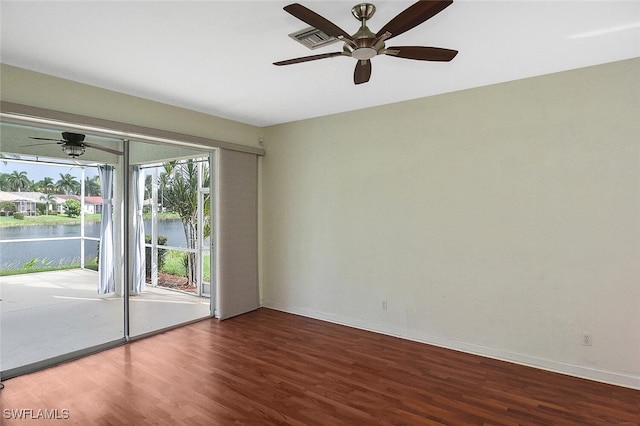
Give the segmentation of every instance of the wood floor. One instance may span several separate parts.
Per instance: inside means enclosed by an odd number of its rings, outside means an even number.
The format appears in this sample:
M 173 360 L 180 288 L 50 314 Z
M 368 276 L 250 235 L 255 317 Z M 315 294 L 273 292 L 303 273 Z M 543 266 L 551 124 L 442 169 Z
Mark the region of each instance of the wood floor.
M 628 425 L 640 425 L 640 391 L 588 381 L 385 336 L 266 309 L 260 310 L 222 322 L 206 320 L 39 372 L 5 381 L 5 387 L 0 393 L 2 425 L 30 423 L 8 419 L 17 409 L 32 417 L 56 414 L 55 424 L 108 425 L 228 425 L 232 424 L 353 425 L 408 425 L 437 424 L 460 425 Z M 47 424 L 41 418 L 32 424 Z

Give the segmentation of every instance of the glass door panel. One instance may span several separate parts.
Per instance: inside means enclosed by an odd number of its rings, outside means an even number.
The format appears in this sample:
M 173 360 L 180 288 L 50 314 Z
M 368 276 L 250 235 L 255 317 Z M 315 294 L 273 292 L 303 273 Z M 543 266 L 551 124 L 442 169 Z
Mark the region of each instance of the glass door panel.
M 122 149 L 122 141 L 84 133 L 85 141 L 93 146 L 77 157 L 71 157 L 61 149 L 64 129 L 39 127 L 1 122 L 0 134 L 2 150 L 0 199 L 0 370 L 6 375 L 12 371 L 29 369 L 29 365 L 45 363 L 54 358 L 123 339 L 123 301 L 120 293 L 98 294 L 97 254 L 99 249 L 102 195 L 96 164 L 116 165 L 115 175 L 121 156 L 116 153 Z M 100 147 L 116 152 L 104 152 Z
M 178 146 L 158 145 L 145 142 L 131 141 L 131 162 L 143 176 L 136 181 L 144 184 L 144 201 L 141 206 L 145 238 L 145 286 L 143 291 L 132 292 L 130 299 L 130 336 L 137 336 L 211 315 L 209 294 L 202 291 L 203 285 L 202 247 L 203 243 L 202 221 L 211 209 L 205 205 L 211 201 L 201 196 L 203 189 L 208 186 L 210 168 L 209 153 Z M 139 210 L 131 215 L 139 215 Z
M 212 284 L 213 281 L 211 271 L 216 269 L 212 267 L 211 244 L 213 231 L 210 210 L 210 195 L 210 187 L 200 187 L 198 202 L 199 207 L 198 214 L 198 233 L 199 249 L 198 254 L 199 258 L 197 275 L 199 285 L 197 289 L 199 295 L 211 298 Z

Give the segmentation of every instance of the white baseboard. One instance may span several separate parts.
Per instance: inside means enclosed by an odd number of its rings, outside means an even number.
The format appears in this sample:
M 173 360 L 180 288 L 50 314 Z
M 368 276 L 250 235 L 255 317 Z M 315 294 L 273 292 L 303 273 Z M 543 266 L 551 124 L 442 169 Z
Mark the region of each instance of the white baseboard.
M 351 327 L 440 347 L 522 365 L 599 382 L 640 390 L 640 376 L 633 376 L 550 360 L 478 345 L 435 336 L 411 336 L 406 330 L 382 329 L 377 325 L 373 325 L 356 319 L 343 317 L 298 307 L 285 306 L 263 300 L 262 306 L 267 308 Z

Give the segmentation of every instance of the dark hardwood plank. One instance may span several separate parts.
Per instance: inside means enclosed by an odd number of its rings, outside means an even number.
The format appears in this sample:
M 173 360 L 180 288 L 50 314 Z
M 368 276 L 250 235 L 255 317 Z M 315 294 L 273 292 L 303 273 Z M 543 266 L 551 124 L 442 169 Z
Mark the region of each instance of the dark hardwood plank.
M 0 394 L 2 424 L 44 424 L 45 420 L 21 421 L 7 419 L 7 410 L 25 409 L 68 410 L 69 419 L 53 421 L 58 424 L 135 425 L 169 424 L 176 425 L 280 424 L 303 425 L 581 425 L 640 425 L 640 391 L 585 380 L 467 354 L 266 309 L 260 310 L 222 322 L 206 320 L 42 371 L 8 380 Z

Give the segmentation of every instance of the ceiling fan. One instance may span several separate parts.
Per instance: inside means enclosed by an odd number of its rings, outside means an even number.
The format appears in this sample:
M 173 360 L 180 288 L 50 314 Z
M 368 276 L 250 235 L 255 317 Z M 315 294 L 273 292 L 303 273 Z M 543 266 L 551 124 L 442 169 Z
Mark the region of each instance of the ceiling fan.
M 86 148 L 90 148 L 99 150 L 117 155 L 122 155 L 122 152 L 112 149 L 91 144 L 84 142 L 85 138 L 84 134 L 73 133 L 69 132 L 62 132 L 62 139 L 54 139 L 38 137 L 30 137 L 30 139 L 38 140 L 55 141 L 61 146 L 63 152 L 73 158 L 75 158 L 85 153 Z M 44 144 L 31 145 L 31 146 L 44 145 Z
M 357 61 L 354 73 L 354 84 L 361 84 L 369 81 L 371 74 L 371 58 L 381 54 L 415 60 L 449 62 L 455 57 L 458 51 L 444 48 L 417 46 L 403 46 L 385 47 L 386 41 L 411 29 L 431 18 L 449 6 L 454 0 L 429 0 L 419 1 L 406 9 L 391 20 L 376 33 L 371 32 L 365 23 L 374 15 L 376 9 L 374 5 L 369 3 L 362 3 L 353 7 L 351 11 L 354 17 L 361 22 L 360 28 L 355 34 L 350 35 L 328 20 L 307 8 L 297 3 L 286 6 L 284 10 L 302 21 L 323 32 L 344 42 L 343 51 L 308 56 L 275 62 L 274 65 L 287 65 L 340 56 L 354 57 Z

